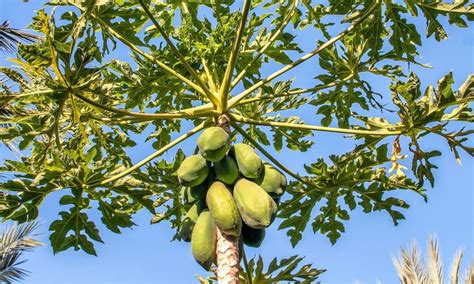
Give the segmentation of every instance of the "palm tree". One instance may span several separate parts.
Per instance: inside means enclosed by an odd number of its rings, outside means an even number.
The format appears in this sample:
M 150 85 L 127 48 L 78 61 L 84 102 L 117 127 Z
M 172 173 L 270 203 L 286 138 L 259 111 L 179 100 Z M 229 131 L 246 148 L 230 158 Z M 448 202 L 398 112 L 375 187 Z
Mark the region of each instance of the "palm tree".
M 36 222 L 30 222 L 18 226 L 16 225 L 9 227 L 4 227 L 3 231 L 0 235 L 0 283 L 11 283 L 23 279 L 29 272 L 19 267 L 26 260 L 19 260 L 23 252 L 28 251 L 43 244 L 33 238 L 32 237 L 32 233 L 38 226 Z
M 41 38 L 40 37 L 15 28 L 11 28 L 8 21 L 4 21 L 0 26 L 0 50 L 4 52 L 11 52 L 11 53 L 15 52 L 17 44 L 22 41 L 33 42 Z
M 9 52 L 14 53 L 18 44 L 23 41 L 30 42 L 30 43 L 40 39 L 40 37 L 18 29 L 11 28 L 8 21 L 4 21 L 0 26 L 0 50 L 4 53 Z M 9 107 L 8 103 L 2 103 L 0 106 L 0 117 L 5 117 L 11 115 L 11 110 Z M 0 87 L 2 88 L 6 87 L 5 83 L 9 80 L 5 77 L 0 77 Z M 9 141 L 3 143 L 11 150 L 15 150 L 14 144 Z M 0 123 L 0 128 L 2 125 Z
M 421 257 L 420 251 L 416 242 L 412 244 L 411 248 L 401 248 L 400 252 L 398 257 L 394 257 L 393 260 L 395 266 L 401 283 L 406 284 L 440 284 L 445 283 L 443 280 L 443 271 L 439 248 L 437 239 L 433 236 L 429 239 L 428 253 L 428 257 L 426 261 L 423 261 Z M 454 284 L 462 283 L 466 284 L 470 284 L 474 283 L 474 263 L 471 263 L 469 267 L 464 274 L 460 276 L 460 267 L 463 255 L 463 251 L 459 250 L 454 256 L 451 268 L 450 279 L 449 283 Z

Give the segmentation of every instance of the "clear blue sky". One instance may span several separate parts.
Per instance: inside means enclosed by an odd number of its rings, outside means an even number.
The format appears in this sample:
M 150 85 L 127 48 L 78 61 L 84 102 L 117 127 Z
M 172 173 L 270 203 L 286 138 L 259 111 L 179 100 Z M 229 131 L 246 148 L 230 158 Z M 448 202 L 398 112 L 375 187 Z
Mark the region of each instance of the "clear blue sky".
M 425 250 L 429 234 L 436 233 L 439 237 L 445 269 L 449 270 L 453 253 L 460 247 L 466 248 L 463 269 L 473 258 L 474 214 L 473 210 L 474 170 L 473 159 L 462 153 L 463 166 L 458 165 L 444 142 L 435 138 L 425 141 L 428 148 L 435 146 L 445 154 L 436 160 L 440 168 L 435 172 L 437 180 L 435 188 L 428 190 L 429 200 L 428 204 L 413 195 L 406 196 L 412 207 L 404 212 L 407 219 L 395 227 L 386 213 L 365 214 L 357 210 L 351 213 L 351 220 L 346 223 L 346 232 L 334 246 L 323 236 L 308 231 L 295 249 L 291 248 L 284 231 L 275 231 L 279 224 L 274 224 L 268 231 L 263 245 L 259 250 L 249 249 L 249 255 L 262 254 L 268 261 L 275 256 L 282 257 L 298 254 L 306 256 L 305 261 L 327 270 L 320 279 L 323 283 L 394 283 L 398 280 L 390 257 L 403 245 L 407 245 L 416 238 Z M 124 230 L 121 235 L 111 233 L 102 226 L 96 211 L 92 210 L 90 214 L 97 222 L 105 244 L 97 244 L 98 258 L 81 252 L 67 251 L 54 256 L 51 247 L 47 245 L 27 255 L 28 260 L 22 267 L 31 271 L 25 283 L 196 283 L 195 274 L 206 274 L 192 259 L 189 243 L 170 241 L 172 233 L 167 224 L 149 225 L 150 216 L 144 212 L 135 216 L 134 221 L 140 225 L 132 230 Z M 460 29 L 448 27 L 450 39 L 437 44 L 434 40 L 424 40 L 420 60 L 433 66 L 433 68 L 420 71 L 419 67 L 414 67 L 425 84 L 433 83 L 453 69 L 457 87 L 461 84 L 470 73 L 474 73 L 474 29 Z M 315 136 L 316 143 L 309 153 L 283 152 L 278 155 L 282 161 L 299 170 L 304 162 L 309 162 L 334 151 L 340 153 L 352 147 L 351 139 L 340 143 L 341 135 L 320 133 Z M 24 28 L 29 24 L 34 11 L 40 8 L 43 1 L 32 1 L 23 4 L 20 0 L 2 0 L 0 4 L 0 21 L 9 19 L 13 27 Z M 40 212 L 40 219 L 43 225 L 40 229 L 40 239 L 48 244 L 48 226 L 58 216 L 58 195 L 52 195 L 46 200 Z M 314 62 L 306 64 L 290 77 L 299 74 L 314 74 Z M 131 154 L 135 161 L 151 153 L 151 148 L 143 147 Z M 387 94 L 387 81 L 373 80 L 374 90 Z M 315 42 L 311 39 L 301 42 L 305 49 L 313 47 Z M 311 78 L 299 78 L 297 82 L 309 82 Z M 0 152 L 2 158 L 10 157 L 6 152 Z M 425 27 L 423 21 L 418 21 L 423 25 L 419 30 L 424 31 Z M 2 65 L 8 64 L 2 56 Z

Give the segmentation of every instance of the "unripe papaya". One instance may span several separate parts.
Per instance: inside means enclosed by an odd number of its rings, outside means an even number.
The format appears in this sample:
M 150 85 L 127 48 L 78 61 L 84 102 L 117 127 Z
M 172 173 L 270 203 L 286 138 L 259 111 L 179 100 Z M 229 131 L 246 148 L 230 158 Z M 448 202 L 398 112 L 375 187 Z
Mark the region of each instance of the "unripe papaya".
M 229 134 L 225 130 L 220 127 L 210 127 L 203 131 L 203 132 L 196 142 L 198 146 L 202 156 L 207 160 L 214 162 L 221 160 L 226 154 L 230 148 L 231 142 Z
M 216 224 L 225 234 L 238 237 L 241 233 L 242 224 L 239 212 L 233 198 L 232 194 L 222 182 L 217 181 L 212 184 L 208 190 L 206 197 L 206 202 L 210 212 L 214 219 Z
M 273 197 L 277 197 L 283 195 L 286 187 L 287 183 L 286 177 L 279 171 L 269 164 L 265 163 L 261 175 L 257 179 L 253 180 L 268 193 Z
M 261 159 L 252 147 L 246 144 L 242 143 L 238 143 L 234 145 L 234 153 L 237 164 L 240 172 L 247 178 L 257 178 L 259 177 L 263 167 Z
M 243 224 L 242 231 L 242 235 L 243 243 L 248 246 L 258 248 L 262 243 L 265 237 L 265 229 L 255 229 Z
M 229 156 L 224 156 L 224 158 L 219 161 L 214 163 L 214 171 L 217 179 L 229 185 L 235 183 L 239 176 L 239 170 L 237 164 L 233 158 Z
M 209 173 L 209 169 L 206 161 L 202 156 L 198 155 L 191 155 L 184 160 L 181 164 L 177 171 L 179 180 L 182 185 L 190 187 L 196 186 L 200 184 L 205 180 Z
M 184 200 L 189 204 L 194 204 L 196 201 L 201 200 L 205 200 L 205 198 L 207 191 L 207 184 L 208 183 L 204 182 L 194 187 L 185 187 L 185 190 L 183 194 L 184 196 Z
M 236 205 L 245 224 L 255 229 L 266 228 L 272 223 L 275 217 L 277 209 L 277 206 L 275 202 L 266 191 L 262 189 L 259 185 L 244 178 L 242 178 L 235 184 L 233 194 Z
M 200 214 L 192 232 L 191 242 L 192 252 L 193 256 L 197 262 L 207 270 L 209 270 L 215 258 L 216 244 L 217 235 L 216 234 L 216 226 L 214 220 L 212 216 L 208 210 L 203 210 Z
M 179 234 L 182 240 L 189 242 L 191 239 L 193 229 L 204 206 L 203 202 L 196 202 L 188 211 L 180 226 L 179 230 Z

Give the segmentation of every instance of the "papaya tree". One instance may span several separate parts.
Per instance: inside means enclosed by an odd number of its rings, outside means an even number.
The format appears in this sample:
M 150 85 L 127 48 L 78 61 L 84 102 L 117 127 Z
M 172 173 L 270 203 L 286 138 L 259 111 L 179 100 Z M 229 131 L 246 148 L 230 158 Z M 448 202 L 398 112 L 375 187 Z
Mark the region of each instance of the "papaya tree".
M 275 217 L 280 219 L 279 229 L 285 231 L 292 245 L 296 246 L 308 226 L 334 243 L 341 235 L 352 210 L 361 209 L 367 213 L 384 210 L 396 225 L 404 217 L 403 212 L 409 205 L 396 194 L 401 190 L 426 198 L 426 188 L 434 186 L 434 159 L 442 153 L 436 149 L 426 149 L 422 142 L 426 137 L 439 136 L 449 145 L 457 160 L 461 151 L 474 155 L 468 140 L 474 118 L 470 105 L 474 99 L 474 76 L 470 76 L 455 90 L 452 72 L 434 82 L 422 82 L 409 66 L 425 66 L 418 61 L 422 36 L 433 37 L 439 42 L 448 36 L 443 26 L 449 24 L 465 29 L 474 18 L 474 5 L 462 0 L 452 3 L 424 0 L 346 0 L 340 1 L 282 0 L 204 1 L 154 0 L 76 1 L 52 0 L 33 17 L 30 27 L 41 37 L 35 44 L 18 44 L 18 57 L 12 60 L 15 67 L 1 67 L 0 108 L 8 105 L 9 113 L 1 117 L 0 139 L 4 142 L 14 142 L 25 155 L 19 160 L 4 160 L 0 170 L 7 178 L 1 182 L 0 215 L 3 221 L 29 222 L 38 218 L 42 201 L 50 194 L 60 192 L 59 204 L 64 208 L 50 225 L 50 242 L 55 254 L 71 248 L 95 255 L 94 243 L 104 242 L 95 223 L 101 222 L 114 234 L 135 225 L 132 218 L 139 210 L 149 211 L 152 223 L 168 222 L 176 240 L 190 241 L 195 259 L 216 274 L 200 281 L 206 282 L 235 283 L 313 282 L 322 271 L 301 263 L 300 256 L 270 262 L 265 271 L 262 259 L 247 259 L 244 245 L 258 246 Z M 315 151 L 313 136 L 339 132 L 341 139 L 353 139 L 355 146 L 349 152 L 318 159 L 304 166 L 304 172 L 282 162 L 278 154 L 283 148 L 298 152 Z M 368 76 L 392 81 L 385 93 L 373 91 Z M 155 150 L 139 162 L 132 163 L 131 152 L 146 148 L 145 143 Z M 300 39 L 299 34 L 313 35 L 314 49 L 307 51 Z M 297 73 L 301 64 L 314 64 L 314 74 Z M 418 17 L 426 20 L 426 34 L 414 22 Z M 101 217 L 98 221 L 88 215 L 89 209 L 97 209 Z M 173 151 L 173 160 L 161 157 L 167 151 Z M 146 142 L 137 142 L 140 135 L 146 135 Z M 301 78 L 306 78 L 304 87 L 300 85 Z

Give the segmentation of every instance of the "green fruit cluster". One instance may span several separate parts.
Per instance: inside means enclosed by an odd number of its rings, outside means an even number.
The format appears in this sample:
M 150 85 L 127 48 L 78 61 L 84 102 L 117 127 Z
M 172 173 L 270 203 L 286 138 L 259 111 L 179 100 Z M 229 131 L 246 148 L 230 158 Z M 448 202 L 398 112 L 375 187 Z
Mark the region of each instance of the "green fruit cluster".
M 177 172 L 178 178 L 182 186 L 181 195 L 184 201 L 191 206 L 181 223 L 179 234 L 182 240 L 191 242 L 193 256 L 205 269 L 209 269 L 215 260 L 216 240 L 216 229 L 219 228 L 224 234 L 241 238 L 244 244 L 253 247 L 259 247 L 265 236 L 265 229 L 272 224 L 277 212 L 277 202 L 285 190 L 287 180 L 282 173 L 269 164 L 264 162 L 250 145 L 238 143 L 232 147 L 230 137 L 226 131 L 219 127 L 210 127 L 205 130 L 197 140 L 199 153 L 188 157 L 182 162 Z

